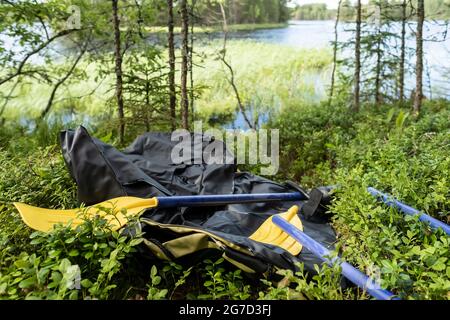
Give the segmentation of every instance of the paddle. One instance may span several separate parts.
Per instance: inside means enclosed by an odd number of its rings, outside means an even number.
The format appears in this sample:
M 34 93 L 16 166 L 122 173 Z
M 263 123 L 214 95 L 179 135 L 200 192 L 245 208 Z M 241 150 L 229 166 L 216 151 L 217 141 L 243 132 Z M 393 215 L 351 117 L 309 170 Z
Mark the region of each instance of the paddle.
M 356 285 L 366 291 L 375 298 L 381 300 L 398 300 L 392 292 L 382 289 L 376 282 L 358 270 L 348 263 L 343 261 L 338 257 L 331 259 L 327 258 L 331 256 L 331 252 L 318 242 L 307 235 L 295 226 L 280 216 L 274 216 L 272 222 L 310 251 L 329 265 L 333 265 L 335 263 L 339 263 L 342 269 L 342 274 L 348 279 Z
M 428 222 L 433 229 L 437 229 L 442 228 L 444 232 L 448 235 L 450 235 L 450 226 L 432 217 L 397 200 L 391 196 L 383 193 L 371 187 L 368 188 L 369 193 L 375 197 L 380 201 L 393 208 L 395 208 L 408 215 L 414 216 L 418 215 L 420 220 L 424 222 Z
M 124 226 L 128 221 L 129 217 L 138 216 L 146 210 L 153 208 L 196 207 L 201 206 L 218 206 L 230 204 L 289 201 L 297 201 L 306 199 L 307 195 L 297 192 L 292 193 L 225 195 L 190 196 L 168 197 L 162 197 L 147 199 L 131 197 L 122 197 L 103 202 L 94 206 L 69 210 L 62 210 L 46 209 L 35 207 L 20 203 L 14 203 L 20 214 L 24 222 L 33 229 L 45 232 L 52 230 L 53 226 L 57 224 L 70 225 L 74 228 L 85 222 L 86 218 L 100 216 L 109 222 L 113 230 L 117 230 Z M 297 242 L 281 232 L 272 224 L 272 217 L 269 217 L 249 238 L 253 240 L 278 246 L 288 251 L 294 255 L 298 255 L 301 250 L 301 246 Z M 281 215 L 292 223 L 301 229 L 302 225 L 296 211 L 291 210 Z M 270 239 L 267 235 L 271 235 Z

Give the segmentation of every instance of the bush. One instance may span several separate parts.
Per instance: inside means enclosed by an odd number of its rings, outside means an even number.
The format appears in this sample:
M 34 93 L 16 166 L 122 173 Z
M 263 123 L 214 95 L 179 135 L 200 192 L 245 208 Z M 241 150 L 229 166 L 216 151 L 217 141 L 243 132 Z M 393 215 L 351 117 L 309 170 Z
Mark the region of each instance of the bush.
M 342 253 L 349 261 L 362 270 L 376 270 L 380 272 L 383 286 L 408 299 L 447 299 L 450 286 L 450 254 L 448 238 L 442 231 L 434 231 L 414 217 L 408 217 L 379 203 L 368 194 L 367 187 L 372 186 L 388 193 L 416 208 L 423 210 L 434 217 L 448 223 L 450 219 L 450 160 L 448 150 L 450 143 L 450 108 L 442 106 L 442 101 L 435 104 L 429 101 L 420 118 L 416 120 L 408 116 L 408 110 L 385 107 L 378 110 L 368 109 L 357 115 L 351 115 L 341 107 L 318 106 L 309 108 L 287 109 L 271 126 L 281 129 L 283 174 L 311 186 L 324 185 L 339 185 L 337 196 L 330 209 L 335 214 L 333 223 L 339 235 L 339 245 L 342 249 Z
M 2 260 L 2 266 L 0 274 L 0 297 L 6 297 L 10 299 L 75 299 L 79 298 L 88 299 L 105 299 L 113 297 L 110 292 L 117 287 L 115 283 L 117 274 L 123 271 L 123 262 L 135 251 L 134 247 L 143 241 L 139 233 L 131 237 L 119 232 L 111 230 L 111 226 L 102 218 L 90 219 L 73 230 L 70 226 L 58 226 L 52 231 L 48 233 L 36 232 L 31 235 L 30 251 L 34 253 L 23 252 L 17 257 L 9 257 Z
M 350 114 L 345 106 L 315 106 L 289 105 L 267 125 L 280 129 L 281 147 L 281 171 L 276 178 L 281 180 L 292 179 L 305 186 L 338 185 L 337 196 L 329 209 L 334 213 L 333 224 L 338 234 L 337 248 L 342 256 L 360 270 L 380 280 L 382 285 L 405 299 L 449 299 L 450 284 L 449 239 L 442 231 L 434 231 L 414 217 L 408 217 L 379 203 L 367 193 L 367 187 L 373 186 L 445 222 L 450 219 L 450 160 L 448 153 L 450 142 L 450 109 L 446 103 L 428 101 L 419 119 L 412 118 L 405 109 L 388 106 L 378 109 L 368 108 L 357 114 Z M 0 299 L 279 299 L 369 299 L 367 294 L 353 287 L 343 287 L 338 267 L 317 266 L 317 274 L 311 278 L 300 269 L 297 273 L 279 270 L 282 280 L 249 278 L 219 257 L 208 259 L 194 266 L 181 266 L 173 262 L 160 262 L 149 259 L 149 255 L 136 249 L 143 238 L 138 229 L 133 233 L 115 232 L 100 218 L 87 221 L 76 231 L 61 225 L 48 234 L 33 233 L 23 224 L 12 204 L 13 200 L 50 208 L 76 208 L 76 187 L 67 171 L 57 145 L 43 146 L 49 141 L 53 143 L 57 130 L 50 128 L 35 138 L 18 127 L 8 127 L 0 131 L 0 161 L 2 165 L 0 178 Z

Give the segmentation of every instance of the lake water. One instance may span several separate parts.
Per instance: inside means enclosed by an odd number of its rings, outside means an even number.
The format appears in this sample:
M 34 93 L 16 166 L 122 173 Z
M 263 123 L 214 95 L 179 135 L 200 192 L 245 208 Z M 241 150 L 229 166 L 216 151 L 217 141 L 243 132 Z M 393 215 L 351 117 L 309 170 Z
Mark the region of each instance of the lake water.
M 243 32 L 231 32 L 228 38 L 235 39 L 249 39 L 269 43 L 286 45 L 299 48 L 318 48 L 331 47 L 334 36 L 334 21 L 290 21 L 288 27 L 275 29 L 267 29 Z M 424 42 L 425 62 L 425 94 L 429 97 L 443 96 L 450 99 L 450 35 L 444 39 L 443 35 L 450 29 L 444 22 L 426 22 L 424 30 L 425 38 L 429 40 Z M 347 41 L 351 39 L 354 34 L 348 30 L 354 29 L 353 24 L 345 23 L 340 23 L 338 29 L 339 41 Z M 0 35 L 6 49 L 13 49 L 18 57 L 24 54 L 24 50 L 11 39 L 2 35 Z M 407 46 L 413 50 L 415 49 L 415 41 L 414 32 L 416 28 L 415 21 L 408 24 L 408 37 Z M 219 33 L 213 33 L 206 35 L 196 34 L 198 41 L 203 42 L 213 39 L 217 39 L 223 36 Z M 407 85 L 411 90 L 414 86 L 415 76 L 411 74 L 406 79 Z M 395 23 L 390 26 L 390 31 L 400 33 L 401 23 Z M 408 61 L 409 66 L 414 66 L 415 62 L 415 58 L 413 54 Z M 31 61 L 35 63 L 42 62 L 38 56 L 33 56 Z M 166 41 L 164 36 L 153 39 L 155 42 Z M 399 47 L 400 43 L 392 43 L 393 47 Z M 354 52 L 348 52 L 345 54 L 351 56 Z
M 445 38 L 445 32 L 450 31 L 448 26 L 443 22 L 425 23 L 424 33 L 427 40 L 424 44 L 425 59 L 424 88 L 425 94 L 429 97 L 436 97 L 441 96 L 450 98 L 450 35 Z M 334 21 L 291 21 L 288 27 L 284 28 L 231 33 L 229 38 L 238 39 L 249 39 L 263 42 L 286 45 L 299 48 L 316 48 L 331 47 L 334 36 Z M 352 36 L 352 24 L 340 24 L 338 30 L 339 41 L 348 41 Z M 413 50 L 415 49 L 415 38 L 413 33 L 416 28 L 416 23 L 410 22 L 407 28 L 408 36 L 407 46 Z M 412 89 L 415 83 L 415 76 L 411 73 L 406 80 L 407 88 Z M 392 25 L 390 31 L 400 33 L 401 27 L 400 22 Z M 414 66 L 415 62 L 415 58 L 413 54 L 407 62 L 410 66 Z M 393 46 L 399 48 L 399 43 L 392 43 Z M 217 37 L 217 34 L 211 37 Z M 350 51 L 348 55 L 353 54 Z
M 450 98 L 450 36 L 446 38 L 446 32 L 450 30 L 444 22 L 426 22 L 424 29 L 424 35 L 426 40 L 424 44 L 425 61 L 424 84 L 424 94 L 429 98 L 435 98 L 439 97 Z M 335 21 L 291 21 L 287 28 L 272 29 L 230 33 L 229 38 L 234 39 L 247 39 L 269 43 L 286 45 L 298 48 L 322 48 L 331 47 L 335 37 Z M 415 35 L 416 23 L 411 21 L 407 27 L 407 45 L 412 53 L 407 59 L 410 70 L 405 79 L 406 94 L 410 95 L 415 86 L 415 76 L 414 71 L 415 59 L 414 52 L 416 45 Z M 314 100 L 326 99 L 326 88 L 329 84 L 329 78 L 324 79 L 323 74 L 313 78 L 318 96 Z M 354 24 L 348 23 L 341 23 L 338 28 L 338 35 L 339 41 L 349 41 L 354 35 L 352 31 Z M 246 124 L 242 115 L 237 113 L 235 121 L 226 128 L 247 128 Z M 395 23 L 390 26 L 390 32 L 401 34 L 401 23 Z M 203 41 L 221 37 L 220 32 L 198 39 Z M 352 50 L 342 53 L 350 58 L 353 54 Z M 391 43 L 393 48 L 400 48 L 400 43 Z
M 291 21 L 286 28 L 260 30 L 244 32 L 233 32 L 228 36 L 232 39 L 248 39 L 262 42 L 285 45 L 300 48 L 320 48 L 331 47 L 334 36 L 334 21 Z M 446 38 L 442 36 L 444 31 L 448 31 L 449 27 L 442 22 L 426 22 L 424 31 L 425 36 L 429 41 L 424 42 L 425 59 L 424 88 L 425 95 L 429 98 L 443 97 L 450 98 L 450 36 Z M 322 74 L 318 75 L 308 75 L 316 90 L 316 95 L 312 98 L 312 102 L 326 98 L 326 89 L 329 84 L 329 79 Z M 407 59 L 411 72 L 407 75 L 406 82 L 407 87 L 410 91 L 414 88 L 415 82 L 414 68 L 415 58 L 413 54 Z M 338 29 L 339 41 L 350 40 L 353 34 L 349 30 L 353 29 L 354 25 L 341 23 Z M 414 31 L 416 27 L 415 21 L 408 24 L 408 46 L 414 51 L 415 45 Z M 199 42 L 221 38 L 220 32 L 206 35 L 196 35 Z M 239 128 L 246 126 L 242 116 L 238 113 L 236 121 L 231 126 Z M 15 46 L 11 40 L 5 42 L 6 47 L 15 47 L 18 55 L 23 54 L 20 46 Z M 400 23 L 392 24 L 390 31 L 400 33 Z M 392 43 L 393 48 L 399 48 L 399 43 Z M 348 51 L 345 54 L 351 57 L 354 52 Z M 38 57 L 33 57 L 32 62 L 38 62 Z M 166 41 L 164 36 L 161 41 Z

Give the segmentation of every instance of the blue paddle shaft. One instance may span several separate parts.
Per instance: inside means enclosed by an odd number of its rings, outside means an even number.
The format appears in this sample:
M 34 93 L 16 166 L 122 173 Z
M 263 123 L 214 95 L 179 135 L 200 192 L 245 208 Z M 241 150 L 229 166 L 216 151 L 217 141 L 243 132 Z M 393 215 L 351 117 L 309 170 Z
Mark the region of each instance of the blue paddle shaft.
M 273 222 L 315 255 L 331 266 L 335 263 L 339 263 L 342 269 L 342 274 L 353 283 L 359 287 L 367 291 L 373 297 L 380 300 L 397 300 L 394 294 L 387 290 L 382 289 L 378 284 L 366 275 L 361 272 L 348 263 L 340 260 L 340 258 L 329 259 L 331 252 L 322 245 L 288 222 L 280 216 L 275 215 L 273 218 Z
M 413 216 L 418 215 L 420 220 L 424 222 L 428 222 L 433 229 L 442 228 L 444 232 L 448 235 L 450 235 L 450 226 L 430 216 L 399 201 L 395 199 L 391 196 L 383 193 L 369 186 L 368 190 L 372 195 L 389 206 L 395 208 L 408 215 L 412 215 Z
M 158 207 L 161 208 L 188 207 L 209 206 L 218 206 L 232 204 L 234 204 L 268 202 L 295 201 L 307 200 L 306 196 L 299 192 L 295 192 L 293 193 L 279 193 L 257 194 L 243 194 L 221 195 L 180 196 L 166 197 L 158 197 Z

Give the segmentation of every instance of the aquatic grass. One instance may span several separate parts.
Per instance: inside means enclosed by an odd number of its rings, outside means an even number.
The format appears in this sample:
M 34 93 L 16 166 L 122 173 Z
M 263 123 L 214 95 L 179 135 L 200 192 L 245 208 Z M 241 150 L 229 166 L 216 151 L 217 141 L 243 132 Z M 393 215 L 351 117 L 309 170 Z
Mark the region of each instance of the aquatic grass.
M 99 77 L 97 71 L 98 65 L 85 61 L 80 64 L 79 69 L 86 73 L 86 79 L 78 81 L 72 81 L 70 78 L 65 85 L 60 87 L 56 95 L 52 109 L 54 111 L 63 113 L 68 110 L 93 116 L 105 112 L 105 106 L 107 101 L 112 94 L 111 87 L 112 82 L 111 77 L 107 76 L 103 79 Z M 13 94 L 14 98 L 9 101 L 5 109 L 3 116 L 8 120 L 29 119 L 35 119 L 39 117 L 41 112 L 46 106 L 53 89 L 51 85 L 33 80 L 24 83 L 17 87 Z M 7 84 L 1 87 L 1 92 L 6 95 L 12 89 L 12 84 Z
M 300 49 L 275 44 L 263 43 L 247 40 L 229 40 L 227 46 L 227 59 L 232 64 L 236 77 L 236 83 L 246 105 L 255 112 L 270 112 L 284 107 L 290 100 L 295 101 L 316 102 L 324 96 L 323 87 L 331 61 L 331 52 L 326 49 Z M 233 120 L 237 109 L 236 97 L 228 81 L 229 74 L 221 61 L 217 60 L 217 54 L 223 43 L 218 39 L 207 46 L 196 46 L 194 74 L 195 84 L 199 92 L 199 97 L 195 103 L 195 111 L 198 117 L 205 120 L 213 118 L 221 119 L 218 123 L 222 125 Z M 113 97 L 113 75 L 98 76 L 98 64 L 85 61 L 78 68 L 87 74 L 85 80 L 69 82 L 58 91 L 52 110 L 61 113 L 68 111 L 93 117 L 107 113 L 115 113 L 114 108 L 108 103 Z M 8 103 L 4 115 L 5 119 L 35 119 L 46 106 L 52 87 L 46 84 L 31 81 L 19 87 L 16 93 L 17 97 Z M 4 85 L 2 92 L 7 94 L 9 87 Z M 164 53 L 162 60 L 167 58 Z M 178 73 L 176 79 L 180 78 Z
M 245 105 L 249 108 L 253 107 L 255 112 L 269 112 L 279 110 L 285 106 L 289 100 L 309 102 L 316 102 L 323 97 L 323 91 L 316 80 L 326 76 L 331 60 L 331 53 L 326 49 L 298 49 L 286 46 L 263 43 L 246 40 L 232 40 L 227 43 L 227 59 L 234 69 L 237 86 Z M 237 104 L 235 95 L 228 81 L 230 74 L 221 61 L 217 59 L 208 59 L 197 63 L 202 64 L 202 68 L 196 68 L 194 74 L 198 85 L 205 88 L 200 99 L 196 103 L 196 110 L 201 117 L 205 119 L 237 110 Z M 216 56 L 222 48 L 222 41 L 216 41 L 206 47 L 198 47 L 197 50 L 201 56 Z

